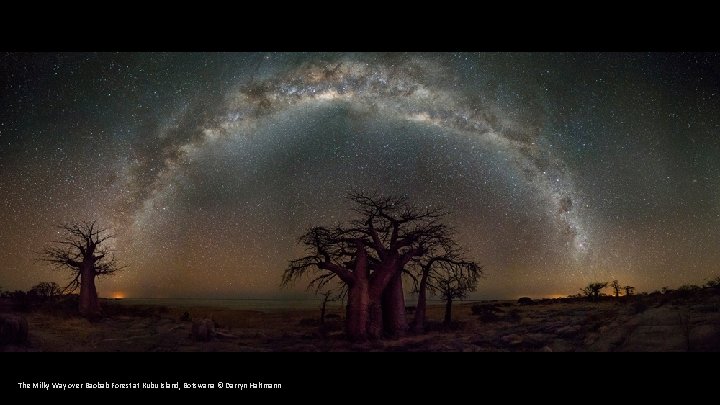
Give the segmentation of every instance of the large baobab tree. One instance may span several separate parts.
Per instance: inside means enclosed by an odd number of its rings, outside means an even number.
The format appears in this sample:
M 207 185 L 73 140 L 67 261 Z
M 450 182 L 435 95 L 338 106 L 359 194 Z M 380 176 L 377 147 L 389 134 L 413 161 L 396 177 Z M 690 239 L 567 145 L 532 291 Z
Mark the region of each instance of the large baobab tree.
M 610 287 L 614 290 L 615 297 L 618 298 L 620 293 L 620 292 L 623 288 L 620 284 L 618 280 L 614 280 L 610 283 Z
M 309 284 L 309 288 L 315 288 L 316 292 L 337 279 L 346 285 L 347 291 L 346 324 L 346 334 L 350 340 L 363 340 L 367 338 L 367 330 L 369 297 L 368 293 L 369 279 L 367 254 L 362 238 L 351 239 L 347 231 L 340 228 L 330 229 L 319 227 L 313 227 L 300 237 L 299 241 L 306 246 L 306 256 L 292 261 L 284 273 L 282 282 L 283 286 L 306 274 L 312 274 L 312 278 Z
M 309 284 L 317 286 L 337 278 L 347 285 L 348 296 L 346 332 L 351 339 L 378 338 L 384 335 L 395 336 L 402 335 L 407 328 L 402 280 L 402 273 L 407 263 L 428 253 L 428 247 L 447 237 L 447 227 L 439 221 L 445 213 L 437 208 L 419 209 L 400 197 L 385 197 L 354 192 L 348 197 L 353 204 L 356 217 L 344 226 L 339 225 L 334 228 L 314 227 L 307 231 L 299 240 L 306 246 L 306 256 L 292 261 L 282 277 L 284 285 L 310 271 L 315 275 Z
M 53 242 L 51 246 L 45 249 L 42 254 L 41 260 L 51 263 L 55 268 L 69 271 L 72 275 L 72 279 L 62 292 L 71 292 L 80 288 L 79 311 L 82 316 L 95 317 L 102 315 L 95 284 L 96 277 L 112 274 L 121 269 L 108 246 L 108 240 L 114 237 L 105 229 L 100 227 L 94 222 L 86 222 L 60 225 L 59 228 L 62 234 L 61 238 Z
M 371 271 L 369 290 L 369 314 L 368 333 L 370 337 L 378 338 L 383 333 L 394 337 L 403 335 L 406 331 L 407 325 L 402 277 L 403 270 L 410 260 L 429 254 L 429 247 L 447 238 L 448 228 L 440 221 L 447 213 L 441 208 L 420 208 L 413 205 L 403 197 L 386 197 L 361 193 L 354 193 L 348 198 L 356 204 L 354 210 L 360 216 L 351 222 L 352 232 L 363 236 L 368 251 Z

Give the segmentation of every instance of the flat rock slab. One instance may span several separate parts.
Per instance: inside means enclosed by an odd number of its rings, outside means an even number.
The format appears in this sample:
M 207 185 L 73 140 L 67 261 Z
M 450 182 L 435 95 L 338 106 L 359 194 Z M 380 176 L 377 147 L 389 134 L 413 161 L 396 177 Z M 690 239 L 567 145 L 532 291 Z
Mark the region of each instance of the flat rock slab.
M 687 323 L 687 315 L 678 310 L 664 307 L 650 309 L 637 316 L 634 322 L 630 322 L 627 326 L 635 328 L 628 332 L 625 342 L 616 350 L 621 351 L 637 351 L 641 352 L 646 351 L 655 352 L 678 351 L 688 351 L 688 335 L 689 327 Z

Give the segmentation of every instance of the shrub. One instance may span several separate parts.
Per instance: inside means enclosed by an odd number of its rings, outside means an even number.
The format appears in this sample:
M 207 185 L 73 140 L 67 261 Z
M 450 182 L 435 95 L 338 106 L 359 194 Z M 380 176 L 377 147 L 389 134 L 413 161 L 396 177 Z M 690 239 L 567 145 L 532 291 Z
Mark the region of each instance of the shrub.
M 686 298 L 690 297 L 695 294 L 695 293 L 701 289 L 702 288 L 696 285 L 683 285 L 676 290 L 676 296 L 680 298 Z
M 708 288 L 720 288 L 720 276 L 715 277 L 715 278 L 708 280 L 704 286 Z

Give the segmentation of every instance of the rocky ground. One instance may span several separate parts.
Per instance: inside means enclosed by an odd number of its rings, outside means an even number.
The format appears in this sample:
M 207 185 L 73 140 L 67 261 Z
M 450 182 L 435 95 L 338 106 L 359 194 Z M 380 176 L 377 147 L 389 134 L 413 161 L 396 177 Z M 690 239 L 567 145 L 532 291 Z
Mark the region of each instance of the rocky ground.
M 341 312 L 336 308 L 325 325 L 317 325 L 317 310 L 285 310 L 257 311 L 202 307 L 127 306 L 111 301 L 103 303 L 107 316 L 99 321 L 92 322 L 57 309 L 42 307 L 20 313 L 28 322 L 29 338 L 26 343 L 0 345 L 0 351 L 546 351 L 720 351 L 720 294 L 704 294 L 689 298 L 657 297 L 634 297 L 630 300 L 609 298 L 599 302 L 576 300 L 546 300 L 528 306 L 510 302 L 461 303 L 454 308 L 455 323 L 448 329 L 436 322 L 429 322 L 429 332 L 397 339 L 362 343 L 351 343 L 343 339 Z M 208 341 L 198 341 L 192 337 L 193 320 L 212 319 L 215 326 L 214 336 Z M 443 307 L 429 307 L 429 319 L 441 319 Z M 7 305 L 0 307 L 0 312 L 15 312 Z

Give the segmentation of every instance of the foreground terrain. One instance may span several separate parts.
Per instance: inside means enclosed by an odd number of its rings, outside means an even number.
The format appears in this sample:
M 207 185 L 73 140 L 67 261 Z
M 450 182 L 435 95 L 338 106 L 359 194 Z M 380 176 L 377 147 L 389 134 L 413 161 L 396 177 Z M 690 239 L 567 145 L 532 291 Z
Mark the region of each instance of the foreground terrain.
M 460 303 L 453 308 L 455 323 L 448 328 L 431 321 L 425 334 L 409 334 L 401 339 L 359 343 L 350 343 L 343 338 L 341 308 L 333 308 L 324 325 L 318 324 L 319 311 L 310 309 L 260 310 L 148 305 L 129 305 L 110 300 L 103 303 L 107 316 L 94 322 L 70 314 L 60 306 L 41 306 L 19 313 L 28 320 L 29 338 L 25 344 L 0 346 L 0 351 L 548 351 L 720 351 L 720 295 L 705 294 L 689 298 L 655 297 L 607 298 L 598 303 L 579 300 L 543 300 L 529 305 L 507 302 Z M 209 342 L 196 341 L 191 334 L 193 319 L 213 319 L 217 333 Z M 441 319 L 443 307 L 431 306 L 428 312 L 429 320 Z M 17 313 L 9 303 L 0 303 L 0 313 Z

